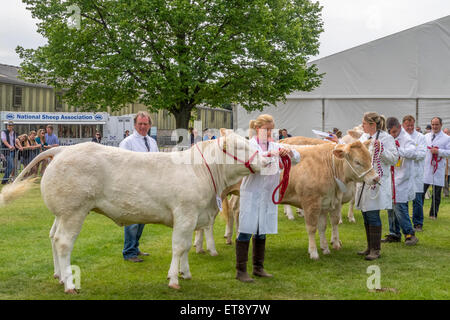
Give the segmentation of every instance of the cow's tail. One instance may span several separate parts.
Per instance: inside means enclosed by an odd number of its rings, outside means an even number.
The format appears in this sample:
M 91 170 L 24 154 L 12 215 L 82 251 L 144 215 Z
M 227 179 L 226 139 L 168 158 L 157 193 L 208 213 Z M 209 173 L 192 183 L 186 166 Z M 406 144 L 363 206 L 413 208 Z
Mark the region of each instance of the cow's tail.
M 57 147 L 48 150 L 42 153 L 37 156 L 28 164 L 14 181 L 14 182 L 3 187 L 0 194 L 0 207 L 4 206 L 16 199 L 20 197 L 28 190 L 32 187 L 34 183 L 38 178 L 30 178 L 30 173 L 33 168 L 39 165 L 40 162 L 47 159 L 53 159 L 53 157 L 62 151 L 66 147 Z

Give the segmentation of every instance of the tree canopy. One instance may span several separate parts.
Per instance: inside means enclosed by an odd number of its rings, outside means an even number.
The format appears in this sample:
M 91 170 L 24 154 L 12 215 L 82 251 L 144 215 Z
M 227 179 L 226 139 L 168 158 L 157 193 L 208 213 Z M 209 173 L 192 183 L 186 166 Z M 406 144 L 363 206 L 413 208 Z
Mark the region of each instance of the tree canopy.
M 47 39 L 47 44 L 35 49 L 26 49 L 18 46 L 16 50 L 23 61 L 21 65 L 21 76 L 28 81 L 44 83 L 59 89 L 65 88 L 64 99 L 71 105 L 87 111 L 119 110 L 127 103 L 137 102 L 148 106 L 150 111 L 165 109 L 174 115 L 178 128 L 187 128 L 191 110 L 198 105 L 215 107 L 236 102 L 248 110 L 259 109 L 285 99 L 287 94 L 295 90 L 309 91 L 319 85 L 321 78 L 315 65 L 307 65 L 308 58 L 318 53 L 319 36 L 322 31 L 321 6 L 308 0 L 100 0 L 22 0 L 38 21 L 38 32 Z M 69 21 L 79 18 L 77 27 Z

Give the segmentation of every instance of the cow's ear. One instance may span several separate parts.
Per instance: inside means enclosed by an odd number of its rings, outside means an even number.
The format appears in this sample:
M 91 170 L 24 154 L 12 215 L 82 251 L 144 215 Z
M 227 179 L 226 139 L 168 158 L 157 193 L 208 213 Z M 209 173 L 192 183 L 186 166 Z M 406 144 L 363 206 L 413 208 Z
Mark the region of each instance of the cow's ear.
M 333 151 L 334 156 L 339 159 L 343 159 L 345 157 L 346 153 L 346 152 L 343 148 L 338 145 Z
M 371 140 L 365 140 L 367 141 L 363 142 L 363 145 L 368 149 L 371 143 Z
M 355 130 L 351 130 L 353 129 L 347 131 L 348 136 L 349 135 L 355 139 L 359 139 L 361 137 L 362 133 Z

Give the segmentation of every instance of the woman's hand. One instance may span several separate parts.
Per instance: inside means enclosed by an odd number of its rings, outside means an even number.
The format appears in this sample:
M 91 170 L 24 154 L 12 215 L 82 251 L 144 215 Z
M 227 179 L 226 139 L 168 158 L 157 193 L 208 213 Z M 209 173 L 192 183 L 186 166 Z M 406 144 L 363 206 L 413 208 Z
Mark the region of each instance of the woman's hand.
M 293 157 L 293 153 L 292 150 L 284 148 L 283 148 L 279 150 L 279 156 L 282 157 L 288 155 L 291 157 Z
M 329 133 L 330 135 L 330 137 L 325 137 L 325 139 L 326 139 L 333 142 L 338 143 L 339 143 L 339 139 L 338 138 L 335 134 Z

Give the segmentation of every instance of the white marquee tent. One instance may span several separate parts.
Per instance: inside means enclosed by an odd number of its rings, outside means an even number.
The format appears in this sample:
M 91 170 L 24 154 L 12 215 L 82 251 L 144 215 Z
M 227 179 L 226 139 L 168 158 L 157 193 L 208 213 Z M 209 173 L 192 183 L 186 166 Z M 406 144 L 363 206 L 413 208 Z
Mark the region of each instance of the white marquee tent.
M 323 130 L 330 130 L 334 127 L 341 129 L 343 133 L 361 122 L 363 114 L 368 111 L 375 111 L 388 117 L 393 115 L 401 120 L 407 113 L 415 116 L 423 130 L 434 115 L 443 118 L 444 126 L 450 127 L 450 15 L 412 28 L 312 62 L 317 65 L 320 73 L 325 73 L 321 85 L 311 92 L 294 92 L 287 96 L 287 101 L 264 109 L 263 113 L 268 113 L 274 116 L 277 128 L 286 128 L 292 135 L 313 136 L 312 129 Z M 234 128 L 248 128 L 249 119 L 255 119 L 261 112 L 257 111 L 249 113 L 240 106 L 234 108 Z

